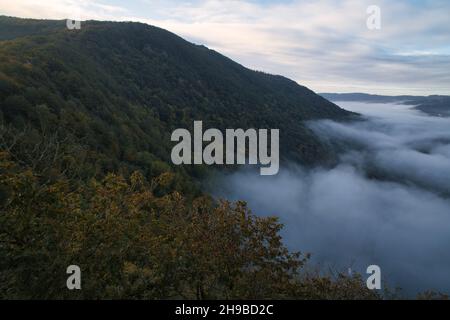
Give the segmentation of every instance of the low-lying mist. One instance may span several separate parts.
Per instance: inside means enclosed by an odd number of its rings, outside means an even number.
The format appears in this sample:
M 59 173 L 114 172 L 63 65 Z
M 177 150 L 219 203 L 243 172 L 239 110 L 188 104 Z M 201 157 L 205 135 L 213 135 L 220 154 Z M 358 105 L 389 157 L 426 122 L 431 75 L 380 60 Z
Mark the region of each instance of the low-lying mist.
M 383 280 L 391 287 L 400 286 L 407 295 L 430 289 L 450 292 L 450 118 L 431 117 L 414 110 L 409 106 L 390 104 L 368 104 L 356 102 L 340 102 L 341 107 L 364 114 L 365 120 L 348 123 L 339 123 L 327 120 L 310 123 L 310 127 L 340 155 L 340 163 L 332 168 L 307 169 L 293 164 L 280 169 L 280 174 L 272 177 L 261 177 L 255 172 L 246 169 L 223 178 L 218 189 L 213 191 L 217 196 L 233 199 L 244 199 L 255 212 L 261 215 L 277 215 L 285 226 L 283 236 L 290 249 L 313 253 L 313 262 L 340 270 L 351 269 L 363 273 L 367 266 L 374 264 L 381 266 Z

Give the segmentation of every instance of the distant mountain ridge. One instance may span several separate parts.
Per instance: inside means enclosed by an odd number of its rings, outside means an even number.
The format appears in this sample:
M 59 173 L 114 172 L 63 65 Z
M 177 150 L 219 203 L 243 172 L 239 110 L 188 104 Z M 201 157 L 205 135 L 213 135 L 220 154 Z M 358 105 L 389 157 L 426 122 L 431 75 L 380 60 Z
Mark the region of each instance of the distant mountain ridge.
M 413 96 L 409 95 L 393 96 L 374 95 L 370 94 L 360 93 L 321 93 L 320 95 L 331 101 L 355 101 L 375 103 L 401 103 L 415 106 L 414 108 L 433 116 L 450 117 L 450 96 L 437 95 L 423 96 Z

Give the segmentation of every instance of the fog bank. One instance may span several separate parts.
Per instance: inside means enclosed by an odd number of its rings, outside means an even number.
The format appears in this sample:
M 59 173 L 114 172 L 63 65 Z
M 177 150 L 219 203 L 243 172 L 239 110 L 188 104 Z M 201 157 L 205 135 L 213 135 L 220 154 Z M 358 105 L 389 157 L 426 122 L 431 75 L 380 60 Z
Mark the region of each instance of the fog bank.
M 387 104 L 367 104 L 356 102 L 339 102 L 340 107 L 363 114 L 366 120 L 344 124 L 326 120 L 310 123 L 311 128 L 325 141 L 340 154 L 340 163 L 332 169 L 319 168 L 307 169 L 294 165 L 280 169 L 280 173 L 273 177 L 262 177 L 252 171 L 243 170 L 223 178 L 220 189 L 213 191 L 216 195 L 234 199 L 245 199 L 256 213 L 263 215 L 277 215 L 285 225 L 283 236 L 290 249 L 313 253 L 313 262 L 345 270 L 349 267 L 361 272 L 369 265 L 376 264 L 381 267 L 383 278 L 392 286 L 401 286 L 407 294 L 432 289 L 450 292 L 450 182 L 450 119 L 430 117 L 403 105 Z

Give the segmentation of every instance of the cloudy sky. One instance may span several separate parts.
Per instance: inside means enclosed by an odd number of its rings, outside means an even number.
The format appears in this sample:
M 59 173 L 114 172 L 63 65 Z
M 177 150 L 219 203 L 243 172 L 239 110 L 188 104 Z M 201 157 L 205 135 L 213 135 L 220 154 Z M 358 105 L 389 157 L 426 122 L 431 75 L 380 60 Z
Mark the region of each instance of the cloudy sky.
M 318 92 L 365 92 L 383 94 L 415 94 L 419 95 L 438 94 L 450 94 L 450 0 L 401 0 L 397 1 L 373 0 L 321 0 L 193 0 L 189 1 L 159 0 L 13 0 L 0 0 L 0 14 L 23 17 L 60 19 L 67 18 L 130 21 L 140 21 L 161 27 L 176 33 L 193 42 L 203 44 L 224 54 L 250 68 L 286 76 Z M 369 5 L 377 5 L 381 10 L 381 30 L 369 30 L 366 23 L 369 16 L 366 11 Z

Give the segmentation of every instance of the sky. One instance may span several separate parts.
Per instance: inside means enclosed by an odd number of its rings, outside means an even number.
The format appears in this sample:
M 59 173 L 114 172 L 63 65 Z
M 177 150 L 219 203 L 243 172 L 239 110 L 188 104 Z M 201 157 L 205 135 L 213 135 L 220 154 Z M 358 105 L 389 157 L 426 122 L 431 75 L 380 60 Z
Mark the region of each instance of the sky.
M 227 56 L 249 68 L 285 76 L 318 92 L 362 92 L 391 95 L 410 94 L 418 95 L 441 94 L 450 94 L 450 0 L 400 0 L 396 1 L 380 0 L 273 0 L 193 0 L 189 1 L 159 0 L 130 0 L 126 1 L 112 0 L 0 0 L 0 14 L 5 15 L 32 18 L 57 19 L 71 18 L 85 20 L 139 21 L 169 30 L 192 42 L 205 45 Z M 380 7 L 380 29 L 369 29 L 366 24 L 369 17 L 367 9 L 371 4 Z

